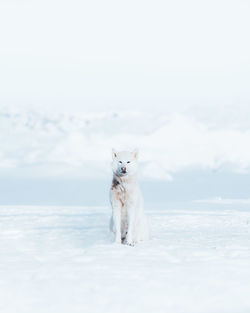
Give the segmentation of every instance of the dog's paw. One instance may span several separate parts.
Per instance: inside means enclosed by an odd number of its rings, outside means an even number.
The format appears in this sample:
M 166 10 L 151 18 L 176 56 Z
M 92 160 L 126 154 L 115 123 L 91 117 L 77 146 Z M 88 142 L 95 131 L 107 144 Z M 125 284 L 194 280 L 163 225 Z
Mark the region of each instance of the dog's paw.
M 135 244 L 136 243 L 132 240 L 128 240 L 127 239 L 126 244 L 130 246 L 134 246 Z
M 133 243 L 128 243 L 126 244 L 132 247 L 136 245 L 135 244 L 134 241 Z

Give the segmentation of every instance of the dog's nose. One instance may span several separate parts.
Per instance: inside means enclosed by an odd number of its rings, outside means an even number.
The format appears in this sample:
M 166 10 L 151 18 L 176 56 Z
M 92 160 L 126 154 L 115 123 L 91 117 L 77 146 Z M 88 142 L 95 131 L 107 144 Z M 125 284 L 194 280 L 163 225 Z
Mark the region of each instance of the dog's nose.
M 121 167 L 122 172 L 125 173 L 126 171 L 126 167 Z

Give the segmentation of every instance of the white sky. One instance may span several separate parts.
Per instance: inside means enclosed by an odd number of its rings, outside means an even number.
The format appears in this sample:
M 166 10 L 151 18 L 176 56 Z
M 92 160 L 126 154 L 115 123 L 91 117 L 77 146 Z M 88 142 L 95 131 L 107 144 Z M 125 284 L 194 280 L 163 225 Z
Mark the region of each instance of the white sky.
M 174 106 L 176 110 L 184 107 L 205 105 L 220 106 L 250 105 L 250 4 L 248 0 L 172 1 L 117 1 L 87 1 L 69 0 L 65 1 L 51 0 L 39 1 L 23 0 L 1 0 L 0 5 L 0 105 L 28 105 L 69 110 L 95 110 L 111 108 L 132 109 L 136 106 L 157 109 Z

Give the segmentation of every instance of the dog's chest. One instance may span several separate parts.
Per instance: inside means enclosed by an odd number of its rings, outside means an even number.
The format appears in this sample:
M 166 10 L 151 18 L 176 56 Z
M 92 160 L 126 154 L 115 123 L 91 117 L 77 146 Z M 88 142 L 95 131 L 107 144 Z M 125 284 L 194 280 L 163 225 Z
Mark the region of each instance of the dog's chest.
M 111 187 L 114 193 L 117 200 L 120 201 L 122 209 L 123 209 L 124 213 L 127 206 L 129 206 L 133 200 L 133 188 L 127 184 L 123 184 L 117 183 Z

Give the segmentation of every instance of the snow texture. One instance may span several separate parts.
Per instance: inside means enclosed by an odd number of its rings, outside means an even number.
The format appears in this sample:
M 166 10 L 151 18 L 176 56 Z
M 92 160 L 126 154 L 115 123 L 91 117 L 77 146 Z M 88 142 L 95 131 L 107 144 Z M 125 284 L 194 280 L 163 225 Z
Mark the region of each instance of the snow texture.
M 233 204 L 221 207 L 209 202 L 209 209 L 196 209 L 201 203 L 194 203 L 194 209 L 169 209 L 155 207 L 147 211 L 151 227 L 151 240 L 133 247 L 112 243 L 108 227 L 109 218 L 111 209 L 107 207 L 72 207 L 12 206 L 0 208 L 0 269 L 1 273 L 0 288 L 0 312 L 7 313 L 83 313 L 124 313 L 152 312 L 165 313 L 250 313 L 250 214 L 249 210 L 236 210 Z

